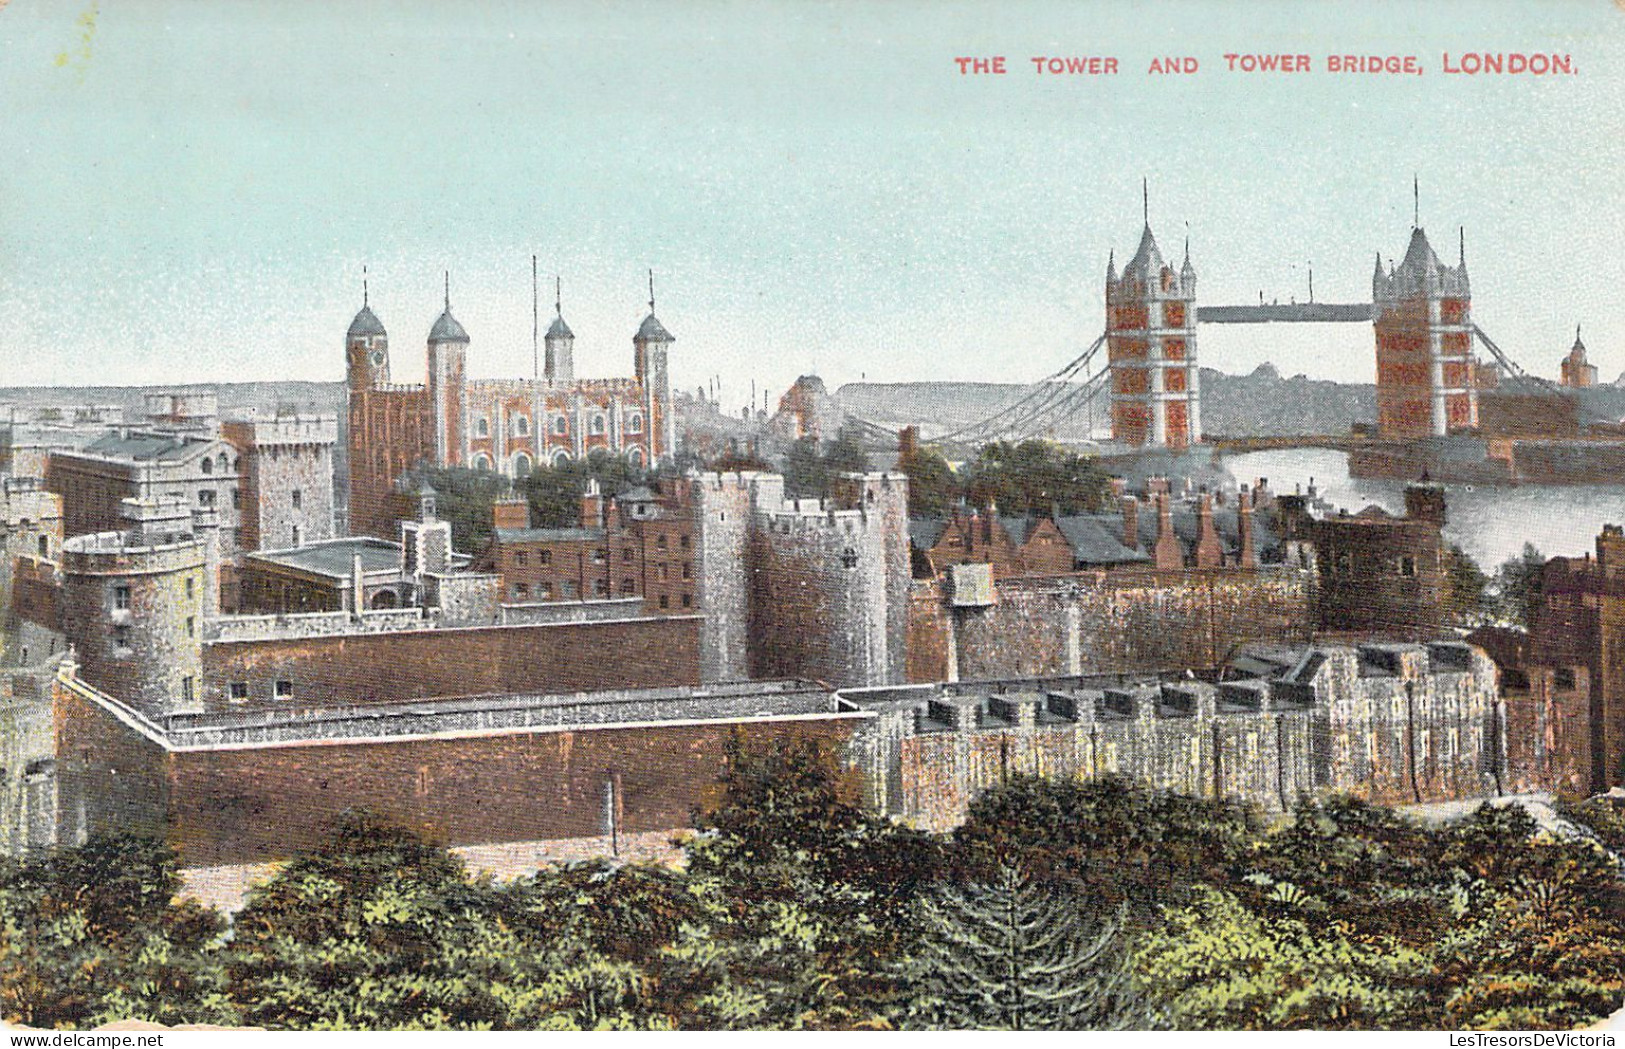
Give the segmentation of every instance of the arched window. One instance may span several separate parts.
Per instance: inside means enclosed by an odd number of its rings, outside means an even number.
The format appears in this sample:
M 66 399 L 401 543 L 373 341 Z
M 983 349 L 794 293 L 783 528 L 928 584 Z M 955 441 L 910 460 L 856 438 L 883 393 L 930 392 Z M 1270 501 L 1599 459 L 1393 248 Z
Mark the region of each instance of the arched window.
M 633 434 L 641 433 L 643 429 L 643 419 L 641 413 L 634 412 L 628 415 L 626 423 L 626 433 Z
M 200 466 L 202 474 L 211 475 L 214 471 L 214 463 L 212 459 L 205 457 L 201 462 Z
M 627 453 L 628 460 L 633 467 L 642 467 L 644 464 L 644 455 L 641 448 L 634 446 L 629 449 Z
M 605 432 L 606 418 L 603 413 L 597 412 L 591 417 L 589 434 L 594 435 L 601 435 Z
M 553 429 L 556 435 L 566 435 L 568 432 L 568 422 L 567 417 L 563 415 L 559 415 L 555 420 Z
M 571 458 L 568 452 L 562 449 L 558 449 L 554 454 L 552 460 L 554 467 L 559 467 L 568 463 Z
M 218 468 L 221 473 L 227 472 L 229 468 L 229 461 L 226 454 L 223 452 L 219 454 L 217 462 Z
M 473 456 L 473 465 L 476 470 L 487 471 L 491 470 L 491 460 L 487 455 L 480 453 Z
M 533 468 L 533 462 L 530 456 L 523 452 L 518 452 L 513 459 L 513 472 L 516 477 L 524 477 L 529 475 Z
M 385 589 L 379 592 L 372 598 L 371 607 L 376 610 L 391 609 L 398 607 L 398 598 L 394 591 Z
M 477 436 L 484 437 L 490 436 L 490 428 L 488 418 L 481 416 L 476 423 L 476 432 Z
M 513 429 L 515 434 L 519 436 L 528 436 L 530 431 L 530 426 L 528 416 L 522 414 L 514 415 L 513 422 Z

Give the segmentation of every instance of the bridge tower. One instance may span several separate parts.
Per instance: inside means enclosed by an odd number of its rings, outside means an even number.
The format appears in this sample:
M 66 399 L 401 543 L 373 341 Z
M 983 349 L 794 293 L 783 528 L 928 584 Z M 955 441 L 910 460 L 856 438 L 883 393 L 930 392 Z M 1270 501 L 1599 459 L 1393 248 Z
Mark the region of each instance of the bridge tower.
M 1472 353 L 1473 328 L 1470 311 L 1470 286 L 1465 262 L 1464 235 L 1457 268 L 1441 264 L 1420 225 L 1415 225 L 1403 260 L 1384 275 L 1380 253 L 1373 279 L 1373 316 L 1376 340 L 1378 420 L 1380 435 L 1389 438 L 1440 436 L 1478 425 L 1478 399 Z
M 1107 349 L 1112 386 L 1112 436 L 1115 441 L 1132 446 L 1186 447 L 1201 440 L 1199 372 L 1196 350 L 1195 272 L 1191 263 L 1187 236 L 1183 264 L 1178 271 L 1164 261 L 1148 222 L 1148 209 L 1139 247 L 1119 276 L 1114 261 L 1109 261 L 1106 282 Z

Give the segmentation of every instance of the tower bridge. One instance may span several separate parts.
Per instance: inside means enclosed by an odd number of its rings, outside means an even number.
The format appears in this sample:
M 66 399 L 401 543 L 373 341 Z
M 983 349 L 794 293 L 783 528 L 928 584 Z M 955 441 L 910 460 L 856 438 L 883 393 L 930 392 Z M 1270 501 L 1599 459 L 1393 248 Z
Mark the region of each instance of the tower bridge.
M 1558 385 L 1527 373 L 1473 321 L 1463 231 L 1456 265 L 1442 263 L 1415 216 L 1407 248 L 1399 262 L 1377 255 L 1370 302 L 1330 303 L 1312 301 L 1302 302 L 1199 306 L 1196 301 L 1197 276 L 1187 235 L 1181 264 L 1165 260 L 1150 225 L 1146 192 L 1141 236 L 1135 252 L 1119 273 L 1113 251 L 1104 280 L 1105 326 L 1099 337 L 1061 369 L 1030 386 L 1015 402 L 973 423 L 922 437 L 935 442 L 972 446 L 996 440 L 1021 440 L 1055 432 L 1061 424 L 1093 408 L 1102 395 L 1108 399 L 1112 442 L 1127 449 L 1162 448 L 1177 450 L 1202 442 L 1234 448 L 1312 446 L 1345 448 L 1477 432 L 1481 391 L 1499 388 L 1503 380 L 1536 399 L 1560 395 Z M 1375 434 L 1256 438 L 1211 436 L 1202 429 L 1198 325 L 1270 323 L 1372 323 L 1374 332 L 1378 415 Z M 881 429 L 873 422 L 852 417 L 859 430 L 871 436 Z M 1474 349 L 1483 349 L 1494 364 L 1479 361 Z

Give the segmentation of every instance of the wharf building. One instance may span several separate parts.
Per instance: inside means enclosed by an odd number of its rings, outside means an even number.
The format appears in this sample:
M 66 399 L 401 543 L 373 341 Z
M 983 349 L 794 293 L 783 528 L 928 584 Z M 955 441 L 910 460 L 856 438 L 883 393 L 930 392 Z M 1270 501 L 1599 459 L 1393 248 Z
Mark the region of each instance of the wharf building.
M 634 466 L 648 466 L 671 456 L 676 444 L 668 355 L 674 338 L 655 315 L 651 286 L 650 310 L 633 337 L 633 375 L 629 378 L 577 379 L 574 367 L 574 334 L 562 316 L 561 304 L 545 336 L 545 369 L 536 379 L 473 380 L 466 375 L 470 336 L 450 311 L 449 278 L 445 307 L 428 332 L 425 384 L 393 384 L 388 334 L 365 300 L 345 335 L 348 408 L 349 532 L 393 539 L 396 521 L 390 497 L 397 480 L 418 465 L 490 470 L 512 477 L 525 476 L 539 464 L 549 465 L 600 451 L 623 457 Z

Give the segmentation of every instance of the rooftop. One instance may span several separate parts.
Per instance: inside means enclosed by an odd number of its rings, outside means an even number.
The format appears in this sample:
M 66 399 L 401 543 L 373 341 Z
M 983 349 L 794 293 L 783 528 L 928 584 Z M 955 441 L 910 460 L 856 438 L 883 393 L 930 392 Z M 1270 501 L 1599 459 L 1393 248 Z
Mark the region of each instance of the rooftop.
M 305 546 L 280 550 L 260 551 L 248 554 L 247 558 L 341 581 L 349 581 L 353 569 L 354 558 L 360 556 L 364 573 L 379 573 L 399 570 L 401 563 L 401 548 L 396 544 L 372 537 L 349 537 L 313 543 Z
M 614 726 L 811 716 L 856 713 L 854 708 L 840 704 L 832 691 L 813 682 L 781 680 L 705 686 L 563 694 L 514 694 L 467 696 L 378 705 L 352 705 L 312 711 L 250 710 L 172 716 L 147 726 L 173 749 L 291 744 L 304 742 L 602 728 Z

